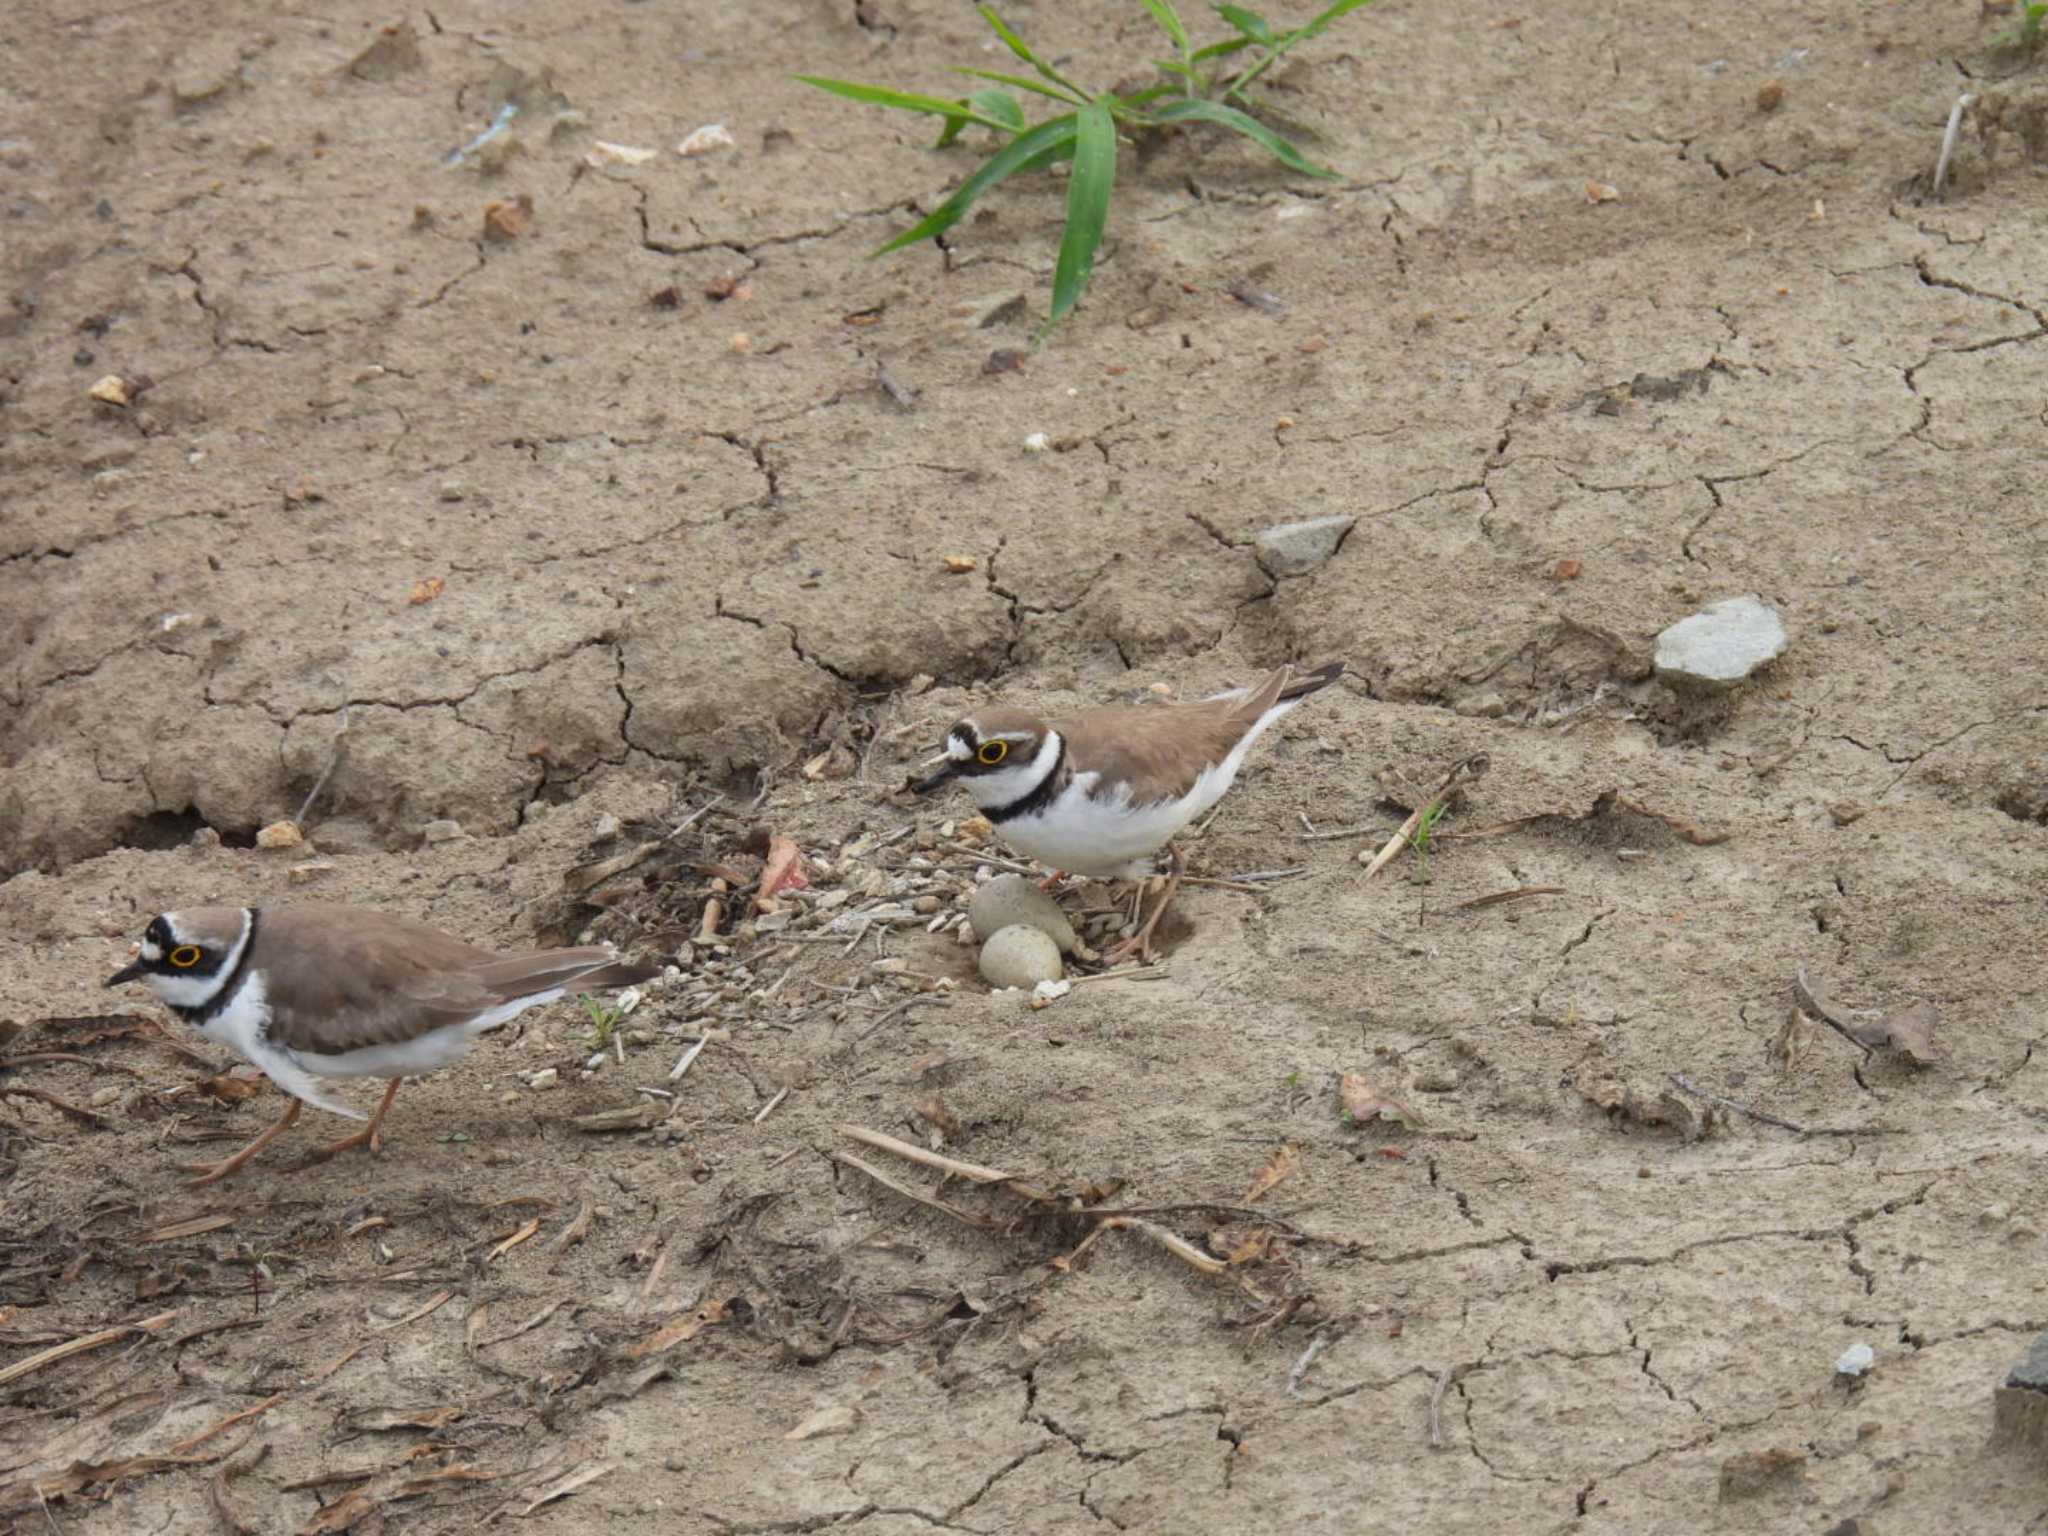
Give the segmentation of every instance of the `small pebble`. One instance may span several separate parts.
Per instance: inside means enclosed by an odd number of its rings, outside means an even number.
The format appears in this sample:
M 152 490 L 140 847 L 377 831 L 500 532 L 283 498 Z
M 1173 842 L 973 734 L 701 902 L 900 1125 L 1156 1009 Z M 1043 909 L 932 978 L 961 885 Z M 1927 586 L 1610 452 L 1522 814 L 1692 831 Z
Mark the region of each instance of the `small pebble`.
M 291 820 L 283 820 L 266 825 L 257 832 L 255 841 L 258 849 L 273 850 L 299 847 L 304 841 L 301 829 Z
M 528 1078 L 529 1086 L 536 1091 L 551 1089 L 558 1085 L 560 1072 L 555 1068 L 551 1067 L 536 1071 Z
M 104 1109 L 120 1101 L 123 1090 L 117 1086 L 109 1085 L 99 1089 L 92 1094 L 89 1100 L 89 1106 L 95 1109 Z
M 439 844 L 459 839 L 464 835 L 460 822 L 450 819 L 435 819 L 427 822 L 422 829 L 422 836 L 428 844 Z
M 1059 948 L 1052 938 L 1037 927 L 1016 923 L 998 930 L 983 944 L 978 962 L 980 974 L 994 988 L 1033 988 L 1042 981 L 1063 979 L 1063 965 Z
M 1854 1378 L 1867 1374 L 1874 1364 L 1875 1354 L 1871 1346 L 1864 1344 L 1857 1344 L 1844 1351 L 1835 1364 L 1836 1374 Z

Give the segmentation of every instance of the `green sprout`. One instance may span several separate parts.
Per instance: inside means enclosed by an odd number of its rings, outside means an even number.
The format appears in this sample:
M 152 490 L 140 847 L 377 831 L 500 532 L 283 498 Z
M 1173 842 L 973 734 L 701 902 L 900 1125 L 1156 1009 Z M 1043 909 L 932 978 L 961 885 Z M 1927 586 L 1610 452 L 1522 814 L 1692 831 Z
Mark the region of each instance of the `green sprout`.
M 1435 826 L 1445 814 L 1446 806 L 1441 800 L 1425 809 L 1409 841 L 1416 852 L 1415 882 L 1419 884 L 1429 884 L 1428 862 L 1430 839 Z
M 1088 286 L 1111 203 L 1120 130 L 1143 133 L 1193 121 L 1217 124 L 1250 139 L 1291 170 L 1306 177 L 1335 178 L 1337 173 L 1308 160 L 1294 145 L 1245 110 L 1259 106 L 1249 88 L 1291 49 L 1370 0 L 1338 0 L 1299 28 L 1278 32 L 1260 14 L 1230 3 L 1214 7 L 1235 35 L 1196 48 L 1170 0 L 1140 0 L 1176 55 L 1156 63 L 1164 79 L 1127 95 L 1089 92 L 1039 56 L 985 3 L 978 12 L 1008 49 L 1039 78 L 957 66 L 958 73 L 993 84 L 964 98 L 948 99 L 818 76 L 798 75 L 799 81 L 859 102 L 943 118 L 936 148 L 949 146 L 969 124 L 986 128 L 1006 141 L 926 217 L 873 252 L 877 257 L 942 233 L 960 219 L 980 196 L 1011 175 L 1071 162 L 1063 234 L 1055 264 L 1051 309 L 1040 339 L 1075 307 Z M 1017 91 L 1051 99 L 1067 109 L 1031 126 Z
M 2010 52 L 2031 55 L 2048 29 L 2048 3 L 2039 0 L 2021 6 L 2014 27 L 1992 39 L 1994 48 Z
M 616 1028 L 624 1015 L 616 1005 L 607 999 L 585 994 L 578 998 L 592 1024 L 591 1050 L 600 1052 L 610 1048 Z

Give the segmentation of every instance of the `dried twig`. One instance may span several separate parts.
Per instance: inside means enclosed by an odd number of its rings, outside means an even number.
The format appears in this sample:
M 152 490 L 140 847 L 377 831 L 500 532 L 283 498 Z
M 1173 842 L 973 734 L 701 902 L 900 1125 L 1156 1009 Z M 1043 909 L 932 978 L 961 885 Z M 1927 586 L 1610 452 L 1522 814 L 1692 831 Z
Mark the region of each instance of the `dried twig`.
M 543 1252 L 555 1254 L 583 1241 L 589 1229 L 595 1210 L 595 1200 L 587 1190 L 583 1195 L 577 1214 L 565 1228 L 545 1245 Z
M 956 842 L 948 842 L 941 845 L 946 850 L 969 856 L 975 860 L 1009 872 L 1033 875 L 1041 873 L 1035 866 L 1004 858 L 974 845 Z
M 29 1085 L 0 1085 L 0 1096 L 17 1096 L 33 1098 L 87 1123 L 98 1126 L 107 1124 L 107 1117 L 96 1112 L 74 1104 L 47 1090 Z
M 1947 121 L 1932 181 L 1932 196 L 1937 201 L 1945 201 L 1948 176 L 1964 113 L 1976 99 L 1973 94 L 1965 93 L 1958 96 L 1953 104 Z
M 1441 1449 L 1443 1445 L 1441 1418 L 1441 1406 L 1443 1398 L 1453 1378 L 1453 1371 L 1447 1367 L 1437 1374 L 1427 1409 L 1427 1421 L 1428 1443 L 1432 1449 Z
M 978 1184 L 1006 1184 L 1014 1182 L 1016 1176 L 1006 1172 L 960 1161 L 867 1128 L 848 1123 L 838 1123 L 833 1128 L 842 1135 L 955 1177 L 963 1178 Z
M 293 822 L 302 828 L 305 824 L 306 817 L 323 791 L 345 754 L 348 733 L 350 726 L 350 705 L 345 701 L 340 710 L 340 725 L 327 764 L 301 806 Z
M 905 1199 L 947 1215 L 964 1224 L 983 1231 L 993 1230 L 992 1225 L 982 1218 L 942 1200 L 919 1191 L 850 1153 L 835 1151 L 830 1155 L 833 1161 L 861 1172 Z
M 1452 912 L 1476 910 L 1534 897 L 1569 894 L 1564 887 L 1523 886 L 1482 896 L 1455 905 L 1446 910 Z
M 1301 841 L 1322 841 L 1347 839 L 1378 830 L 1374 824 L 1363 824 L 1357 826 L 1325 831 L 1310 829 L 1296 834 Z
M 754 1118 L 752 1124 L 758 1126 L 781 1104 L 791 1091 L 790 1087 L 785 1085 L 764 1105 Z
M 0 1370 L 0 1386 L 4 1386 L 45 1367 L 76 1355 L 105 1346 L 136 1332 L 154 1335 L 159 1332 L 179 1314 L 173 1309 L 133 1323 L 102 1329 L 41 1351 Z
M 1453 765 L 1433 794 L 1413 810 L 1365 869 L 1365 878 L 1371 878 L 1396 857 L 1418 827 L 1444 804 L 1462 779 L 1484 773 L 1488 765 L 1486 754 L 1476 754 Z
M 1883 1136 L 1905 1134 L 1899 1128 L 1880 1126 L 1817 1127 L 1799 1124 L 1757 1109 L 1750 1105 L 1701 1089 L 1684 1074 L 1669 1074 L 1669 1081 L 1681 1092 L 1742 1114 L 1752 1119 L 1802 1135 L 1846 1137 L 1863 1136 Z
M 1315 1360 L 1333 1341 L 1332 1337 L 1322 1329 L 1318 1329 L 1312 1336 L 1305 1350 L 1297 1359 L 1289 1372 L 1286 1384 L 1287 1396 L 1299 1400 L 1307 1395 L 1301 1389 L 1301 1384 L 1308 1370 Z
M 919 994 L 910 997 L 886 1010 L 855 1038 L 855 1044 L 863 1042 L 892 1020 L 919 1006 L 927 1005 L 950 1007 L 949 1001 L 939 994 Z

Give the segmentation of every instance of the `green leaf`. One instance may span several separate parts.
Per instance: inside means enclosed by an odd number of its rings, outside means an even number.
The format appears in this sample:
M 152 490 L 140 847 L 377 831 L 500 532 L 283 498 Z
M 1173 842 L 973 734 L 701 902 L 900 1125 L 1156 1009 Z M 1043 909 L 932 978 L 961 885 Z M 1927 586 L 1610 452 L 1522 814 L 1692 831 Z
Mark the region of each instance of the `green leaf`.
M 1178 50 L 1184 53 L 1189 49 L 1189 38 L 1184 26 L 1168 0 L 1142 0 L 1143 4 L 1156 23 Z
M 1021 104 L 1007 91 L 989 89 L 974 93 L 967 98 L 967 104 L 983 114 L 985 118 L 1002 122 L 1010 133 L 1023 133 L 1028 126 Z M 967 119 L 957 117 L 948 119 L 934 147 L 945 148 L 953 142 L 967 125 Z
M 1013 139 L 981 165 L 941 205 L 919 223 L 877 248 L 873 255 L 882 255 L 934 236 L 955 224 L 982 193 L 1018 171 L 1037 169 L 1060 157 L 1057 150 L 1073 143 L 1077 131 L 1075 114 L 1067 114 L 1047 121 Z
M 1074 97 L 1032 79 L 966 66 L 953 66 L 954 72 L 977 78 L 990 80 L 1072 105 L 1083 104 Z
M 973 122 L 1005 132 L 1011 131 L 1005 123 L 991 119 L 961 101 L 933 97 L 822 77 L 796 75 L 799 81 L 858 102 Z
M 1073 309 L 1087 288 L 1106 222 L 1114 181 L 1117 149 L 1115 125 L 1106 99 L 1098 99 L 1078 112 L 1074 161 L 1068 188 L 1065 227 L 1055 266 L 1052 303 L 1046 326 L 1047 331 Z
M 1303 26 L 1288 34 L 1286 41 L 1290 43 L 1318 35 L 1331 23 L 1349 13 L 1371 3 L 1371 0 L 1339 0 Z
M 1290 142 L 1244 113 L 1220 103 L 1206 100 L 1175 101 L 1159 109 L 1155 115 L 1159 122 L 1194 120 L 1210 122 L 1231 129 L 1258 144 L 1291 169 L 1301 174 L 1328 179 L 1338 179 L 1338 173 L 1309 160 Z
M 1225 4 L 1216 6 L 1220 18 L 1239 32 L 1247 41 L 1271 48 L 1275 43 L 1275 36 L 1269 23 L 1259 14 L 1236 5 Z
M 1026 131 L 1028 124 L 1021 103 L 1008 90 L 988 89 L 970 94 L 967 102 L 988 117 L 1002 122 L 1012 134 Z
M 1238 36 L 1207 45 L 1197 50 L 1191 55 L 1191 61 L 1195 63 L 1205 62 L 1211 59 L 1230 55 L 1240 51 L 1250 45 L 1251 40 L 1243 36 Z
M 1069 98 L 1078 104 L 1088 101 L 1087 94 L 1037 57 L 1018 35 L 1005 24 L 990 5 L 982 4 L 977 7 L 978 12 L 997 35 L 1016 56 L 1028 64 L 1044 78 L 1069 93 Z

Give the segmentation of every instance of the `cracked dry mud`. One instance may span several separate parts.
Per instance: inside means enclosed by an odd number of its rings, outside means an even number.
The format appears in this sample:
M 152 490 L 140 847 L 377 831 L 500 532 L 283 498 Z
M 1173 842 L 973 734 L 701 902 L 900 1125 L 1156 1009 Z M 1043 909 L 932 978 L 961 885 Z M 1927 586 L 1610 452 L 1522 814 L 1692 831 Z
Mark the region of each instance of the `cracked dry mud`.
M 2043 1455 L 1989 1450 L 1992 1388 L 2047 1322 L 2040 937 L 2048 874 L 2048 527 L 2041 510 L 2048 192 L 2010 130 L 1990 158 L 1967 126 L 1962 194 L 1944 207 L 1907 197 L 1986 42 L 1974 3 L 1791 14 L 1719 0 L 1604 8 L 1384 0 L 1310 46 L 1274 87 L 1345 181 L 1304 187 L 1205 134 L 1129 156 L 1088 302 L 1020 371 L 982 371 L 1031 321 L 970 322 L 1011 293 L 1045 305 L 1062 185 L 1017 182 L 937 249 L 865 256 L 970 163 L 924 131 L 791 84 L 802 69 L 942 90 L 950 63 L 994 63 L 969 7 L 945 2 L 443 6 L 415 14 L 411 67 L 348 68 L 397 14 L 228 4 L 90 8 L 27 0 L 0 23 L 0 494 L 1 1019 L 85 1015 L 146 914 L 182 902 L 286 899 L 292 854 L 258 854 L 252 831 L 295 810 L 349 734 L 310 834 L 335 866 L 318 888 L 510 945 L 588 922 L 560 884 L 607 814 L 650 823 L 724 791 L 856 880 L 848 839 L 965 813 L 892 797 L 911 752 L 955 712 L 996 694 L 1060 710 L 1149 686 L 1208 690 L 1285 659 L 1347 658 L 1351 676 L 1274 733 L 1193 853 L 1199 874 L 1310 866 L 1266 897 L 1190 887 L 1163 981 L 1090 983 L 1042 1013 L 978 993 L 967 950 L 909 929 L 886 949 L 963 987 L 859 1040 L 864 1011 L 819 986 L 867 985 L 875 947 L 762 945 L 752 961 L 799 1002 L 696 1064 L 668 1139 L 579 1136 L 567 1121 L 664 1085 L 688 1011 L 670 994 L 639 1017 L 658 1039 L 585 1080 L 586 1021 L 567 1008 L 399 1096 L 386 1153 L 188 1195 L 170 1170 L 185 1135 L 247 1136 L 272 1110 L 161 1096 L 201 1074 L 163 1049 L 114 1046 L 10 1074 L 78 1104 L 116 1086 L 97 1126 L 20 1096 L 0 1100 L 0 1371 L 64 1339 L 175 1309 L 176 1319 L 0 1388 L 0 1484 L 142 1453 L 186 1456 L 51 1502 L 68 1533 L 455 1529 L 601 1469 L 532 1519 L 554 1531 L 2019 1531 L 2048 1519 Z M 923 1061 L 946 1055 L 953 1155 L 1158 1207 L 1237 1201 L 1282 1140 L 1300 1163 L 1261 1203 L 1298 1231 L 1254 1282 L 1312 1302 L 1262 1330 L 1238 1293 L 1119 1233 L 1063 1274 L 1058 1223 L 983 1234 L 907 1204 L 829 1157 L 840 1121 L 914 1137 Z M 1688 704 L 1649 680 L 1654 634 L 1709 600 L 1754 590 L 1785 615 L 1792 649 L 1732 700 Z M 1381 783 L 1425 785 L 1471 752 L 1492 760 L 1443 833 L 1552 813 L 1498 838 L 1437 844 L 1424 889 L 1298 827 L 1393 826 Z M 1947 1058 L 1918 1072 L 1821 1031 L 1774 1055 L 1800 965 L 1850 1007 L 1935 1002 Z M 441 163 L 482 127 L 498 66 L 543 73 L 584 119 L 486 174 Z M 1015 4 L 1008 19 L 1104 83 L 1153 57 L 1140 8 Z M 1673 1074 L 1827 1136 L 1732 1118 L 1697 1140 L 1595 1106 L 1654 1103 Z M 1342 1124 L 1333 1083 L 1351 1069 L 1434 1082 L 1423 1130 Z M 1252 555 L 1258 528 L 1333 513 L 1358 521 L 1326 566 L 1275 582 Z M 752 1308 L 646 1362 L 627 1347 L 704 1301 Z M 1700 846 L 1647 816 L 1585 814 L 1606 791 L 1726 838 Z M 483 204 L 528 194 L 535 213 L 518 239 L 484 241 Z M 641 166 L 586 167 L 594 138 L 661 150 Z M 125 410 L 86 397 L 105 373 L 153 381 Z M 865 772 L 813 783 L 795 769 L 834 744 Z M 685 161 L 672 146 L 713 121 L 737 146 Z M 1525 884 L 1564 895 L 1454 913 L 1457 903 Z M 711 819 L 689 857 L 728 857 L 739 824 Z M 1832 1362 L 1862 1341 L 1878 1363 L 1852 1388 Z M 1276 315 L 1226 295 L 1246 280 L 1285 301 Z M 472 1469 L 397 1495 L 407 1467 Z M 529 1094 L 512 1074 L 549 1064 L 564 1086 Z M 587 1241 L 547 1249 L 587 1197 Z M 823 1407 L 843 1433 L 782 1438 Z M 1734 1457 L 1781 1471 L 1722 1487 Z

